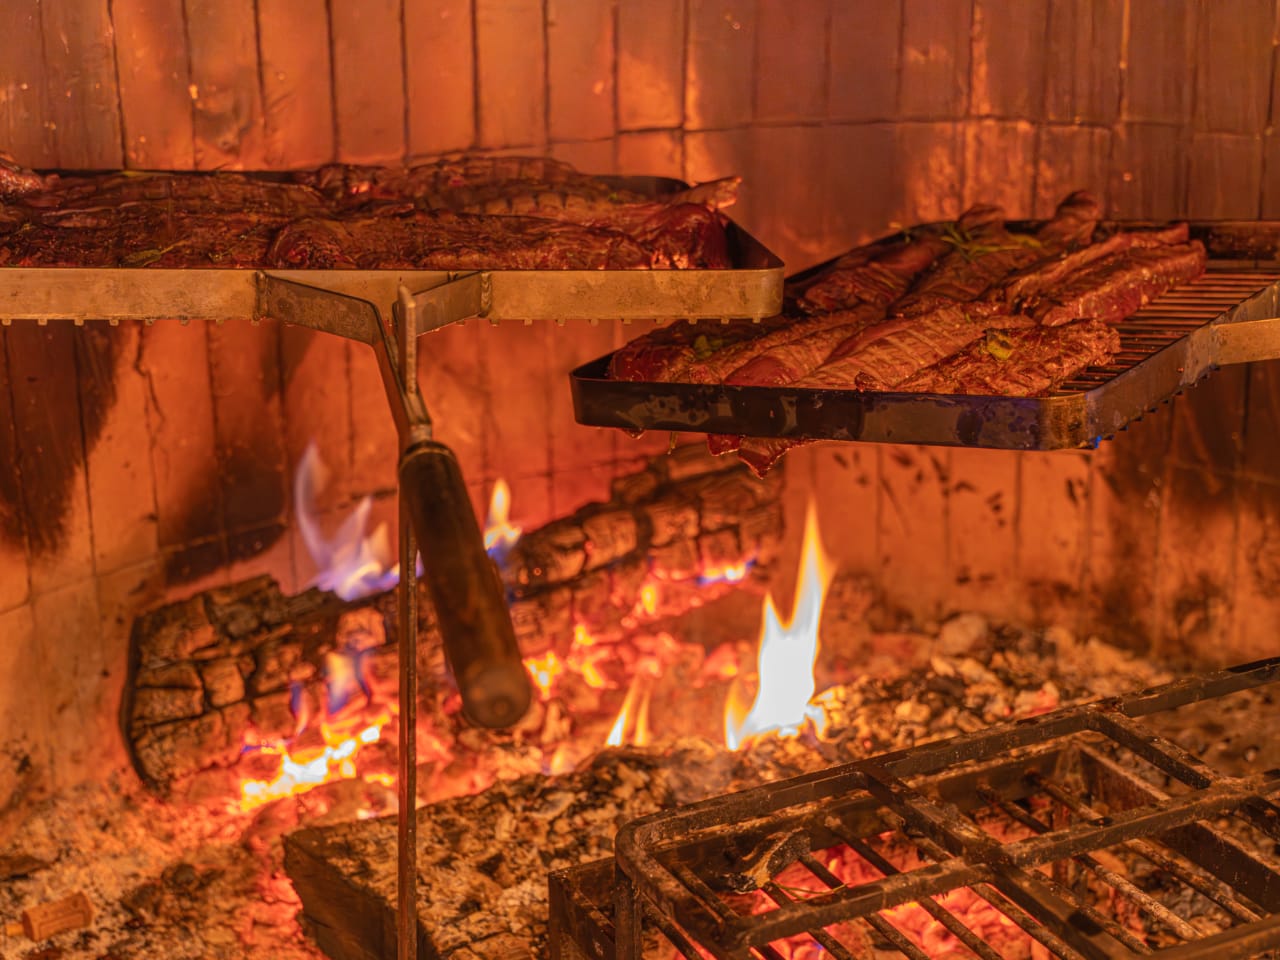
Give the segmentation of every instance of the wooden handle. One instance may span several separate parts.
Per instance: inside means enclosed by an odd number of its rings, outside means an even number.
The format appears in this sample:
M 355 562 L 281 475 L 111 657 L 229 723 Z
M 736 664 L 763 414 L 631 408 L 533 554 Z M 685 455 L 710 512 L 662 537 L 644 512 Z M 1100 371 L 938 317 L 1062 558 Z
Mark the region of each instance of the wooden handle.
M 511 727 L 524 715 L 531 701 L 531 683 L 521 659 L 499 575 L 485 548 L 458 463 L 451 450 L 436 442 L 423 442 L 406 450 L 399 465 L 400 495 L 406 499 L 423 560 L 423 579 L 431 595 L 446 657 L 459 688 L 465 713 L 473 722 L 490 728 Z

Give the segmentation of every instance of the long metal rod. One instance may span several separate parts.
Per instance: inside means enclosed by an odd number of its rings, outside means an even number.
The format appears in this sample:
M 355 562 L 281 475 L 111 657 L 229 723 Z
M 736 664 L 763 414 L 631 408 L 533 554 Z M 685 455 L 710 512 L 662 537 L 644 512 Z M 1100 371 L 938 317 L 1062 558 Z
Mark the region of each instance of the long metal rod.
M 1127 849 L 1143 857 L 1197 891 L 1239 920 L 1246 923 L 1259 921 L 1261 914 L 1240 902 L 1226 884 L 1211 875 L 1198 873 L 1163 850 L 1153 842 L 1144 838 L 1136 838 L 1121 844 Z M 1052 798 L 1072 811 L 1076 816 L 1096 822 L 1103 819 L 1103 814 L 1051 780 L 1033 772 L 1028 775 L 1038 787 Z
M 417 905 L 416 780 L 417 646 L 418 628 L 416 578 L 416 561 L 417 547 L 406 498 L 401 496 L 399 502 L 400 552 L 400 576 L 398 588 L 399 625 L 398 650 L 399 664 L 398 802 L 397 863 L 397 960 L 417 960 Z

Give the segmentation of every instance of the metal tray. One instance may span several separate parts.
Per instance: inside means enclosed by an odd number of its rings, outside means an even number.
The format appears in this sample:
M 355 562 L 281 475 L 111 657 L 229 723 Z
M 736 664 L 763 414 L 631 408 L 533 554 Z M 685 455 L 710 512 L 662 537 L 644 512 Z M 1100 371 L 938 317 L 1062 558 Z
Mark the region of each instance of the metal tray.
M 686 431 L 779 438 L 888 442 L 1030 450 L 1092 447 L 1221 365 L 1280 357 L 1280 221 L 1193 223 L 1191 234 L 1205 242 L 1211 259 L 1207 273 L 1197 281 L 1175 288 L 1120 324 L 1122 350 L 1111 365 L 1089 368 L 1050 396 L 1032 398 L 619 381 L 607 377 L 612 353 L 573 370 L 570 383 L 579 423 L 642 430 Z M 1127 222 L 1103 225 L 1108 228 L 1157 225 Z M 800 283 L 826 264 L 793 278 Z M 1014 229 L 1033 229 L 1034 222 L 1013 223 Z
M 757 319 L 777 314 L 782 306 L 783 263 L 751 235 L 731 221 L 726 225 L 733 268 L 722 270 L 490 270 L 475 272 L 421 271 L 305 270 L 0 267 L 0 322 L 25 319 L 118 320 L 206 320 L 294 318 L 273 313 L 263 291 L 275 280 L 304 285 L 367 302 L 383 310 L 396 302 L 401 285 L 415 297 L 467 278 L 480 278 L 480 309 L 454 316 L 465 298 L 453 298 L 445 313 L 422 325 L 424 330 L 476 315 L 492 320 L 645 319 Z M 654 197 L 687 188 L 681 180 L 653 177 L 601 177 L 615 187 Z

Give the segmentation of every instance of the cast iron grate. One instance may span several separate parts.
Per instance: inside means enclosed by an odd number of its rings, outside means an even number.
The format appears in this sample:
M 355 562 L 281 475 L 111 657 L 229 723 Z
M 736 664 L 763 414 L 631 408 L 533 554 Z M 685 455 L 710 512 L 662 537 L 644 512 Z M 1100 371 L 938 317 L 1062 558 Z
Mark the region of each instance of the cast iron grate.
M 1280 681 L 1280 657 L 1265 661 L 835 768 L 661 813 L 630 823 L 618 833 L 615 858 L 557 873 L 550 877 L 552 956 L 561 960 L 638 960 L 642 957 L 732 960 L 886 956 L 934 956 L 1111 958 L 1156 954 L 1165 958 L 1252 957 L 1280 945 L 1280 770 L 1239 778 L 1220 772 L 1149 729 L 1137 718 Z

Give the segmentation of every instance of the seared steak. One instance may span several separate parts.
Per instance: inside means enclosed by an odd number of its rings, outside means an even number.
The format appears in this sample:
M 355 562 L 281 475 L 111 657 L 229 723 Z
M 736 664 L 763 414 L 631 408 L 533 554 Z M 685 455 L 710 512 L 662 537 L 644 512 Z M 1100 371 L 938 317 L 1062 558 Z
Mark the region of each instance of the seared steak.
M 656 202 L 578 172 L 556 161 L 525 158 L 474 158 L 401 169 L 334 167 L 299 175 L 121 173 L 96 176 L 41 177 L 0 156 L 0 264 L 35 266 L 295 267 L 385 269 L 721 269 L 731 266 L 724 223 L 716 208 L 733 202 L 736 179 L 697 186 Z
M 1055 327 L 1034 326 L 988 331 L 985 336 L 959 352 L 919 371 L 895 387 L 897 391 L 948 394 L 970 394 L 1026 397 L 1043 395 L 1088 367 L 1107 363 L 1120 350 L 1120 336 L 1114 328 L 1100 321 L 1082 320 Z

